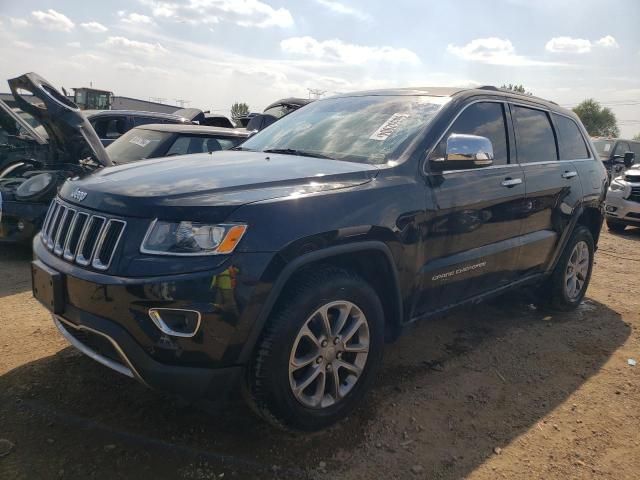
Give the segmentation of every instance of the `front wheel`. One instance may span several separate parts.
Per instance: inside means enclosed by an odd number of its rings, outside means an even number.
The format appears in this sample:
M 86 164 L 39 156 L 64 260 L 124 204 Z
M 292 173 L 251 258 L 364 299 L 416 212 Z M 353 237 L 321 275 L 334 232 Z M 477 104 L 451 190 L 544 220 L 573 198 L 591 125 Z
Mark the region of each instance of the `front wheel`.
M 543 294 L 547 303 L 559 310 L 568 311 L 577 307 L 584 297 L 590 280 L 593 265 L 594 243 L 591 232 L 585 226 L 577 226 L 567 244 L 551 276 L 546 282 L 543 289 Z
M 264 418 L 280 428 L 307 431 L 322 429 L 345 417 L 355 408 L 374 379 L 381 363 L 384 340 L 384 315 L 380 300 L 371 286 L 358 276 L 348 271 L 332 267 L 321 267 L 298 276 L 291 281 L 280 306 L 269 321 L 248 373 L 247 386 L 254 409 Z

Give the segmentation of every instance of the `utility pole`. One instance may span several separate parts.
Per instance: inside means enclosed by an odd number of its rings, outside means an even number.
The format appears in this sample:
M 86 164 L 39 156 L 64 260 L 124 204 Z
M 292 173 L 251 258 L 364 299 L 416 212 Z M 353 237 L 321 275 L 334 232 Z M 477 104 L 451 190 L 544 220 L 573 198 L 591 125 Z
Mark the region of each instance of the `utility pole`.
M 174 99 L 177 104 L 182 108 L 186 107 L 184 106 L 191 102 L 190 100 L 180 99 Z
M 319 89 L 307 88 L 309 94 L 308 98 L 311 99 L 313 94 L 313 99 L 318 99 L 327 92 L 324 90 Z

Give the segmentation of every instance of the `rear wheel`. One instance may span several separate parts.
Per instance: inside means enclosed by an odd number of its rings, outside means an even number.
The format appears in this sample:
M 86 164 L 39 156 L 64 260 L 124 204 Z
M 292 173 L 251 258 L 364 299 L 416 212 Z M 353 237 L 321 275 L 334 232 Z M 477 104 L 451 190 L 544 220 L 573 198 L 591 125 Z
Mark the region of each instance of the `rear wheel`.
M 542 290 L 543 300 L 554 308 L 565 311 L 571 310 L 577 307 L 584 297 L 591 277 L 593 262 L 594 244 L 591 232 L 585 226 L 577 226 L 566 246 L 551 276 L 546 282 Z
M 247 386 L 255 410 L 268 421 L 281 428 L 307 431 L 319 430 L 345 417 L 355 408 L 374 379 L 382 359 L 384 323 L 382 306 L 374 290 L 362 279 L 353 273 L 332 267 L 323 267 L 318 270 L 300 275 L 291 282 L 292 289 L 284 293 L 287 297 L 269 321 L 249 371 Z
M 616 233 L 620 233 L 624 231 L 626 227 L 626 224 L 613 220 L 607 220 L 606 222 L 609 230 Z

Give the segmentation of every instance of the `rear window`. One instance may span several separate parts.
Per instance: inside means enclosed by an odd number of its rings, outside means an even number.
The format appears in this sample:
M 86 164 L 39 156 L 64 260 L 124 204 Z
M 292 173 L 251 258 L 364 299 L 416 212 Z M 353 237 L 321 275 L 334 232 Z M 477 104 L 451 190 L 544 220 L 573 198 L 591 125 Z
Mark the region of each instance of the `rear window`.
M 512 106 L 513 115 L 517 126 L 517 145 L 518 161 L 521 163 L 530 163 L 557 160 L 555 138 L 548 114 L 540 110 L 518 106 Z
M 614 142 L 610 140 L 604 140 L 600 139 L 598 140 L 593 140 L 593 143 L 599 156 L 604 160 L 610 158 L 608 157 L 612 154 L 612 150 Z
M 116 139 L 126 132 L 126 117 L 107 117 L 105 118 L 100 118 L 91 122 L 94 129 L 101 139 Z
M 572 160 L 589 158 L 590 156 L 583 137 L 578 127 L 574 121 L 569 118 L 559 115 L 553 113 L 556 126 L 557 126 L 559 153 L 561 160 Z
M 169 132 L 160 132 L 144 129 L 134 128 L 106 147 L 106 151 L 113 162 L 117 165 L 148 158 L 152 158 L 157 157 L 160 150 L 159 147 L 173 135 Z
M 166 156 L 182 155 L 217 151 L 230 149 L 242 142 L 243 138 L 214 137 L 198 136 L 188 136 L 184 135 L 177 138 L 166 154 Z

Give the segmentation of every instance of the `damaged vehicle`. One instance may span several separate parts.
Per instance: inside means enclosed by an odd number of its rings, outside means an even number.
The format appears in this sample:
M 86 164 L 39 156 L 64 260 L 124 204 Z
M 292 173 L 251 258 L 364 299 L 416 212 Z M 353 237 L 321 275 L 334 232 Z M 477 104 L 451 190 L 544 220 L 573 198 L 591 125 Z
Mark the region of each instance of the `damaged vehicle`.
M 250 132 L 244 129 L 237 129 L 191 125 L 157 124 L 149 124 L 130 130 L 106 148 L 107 153 L 115 165 L 119 165 L 140 160 L 168 156 L 187 155 L 199 153 L 211 153 L 216 151 L 227 150 L 238 145 L 250 136 Z
M 20 109 L 33 117 L 42 126 L 34 128 L 4 105 L 0 112 L 3 130 L 0 170 L 0 242 L 12 242 L 29 241 L 40 230 L 48 205 L 66 179 L 85 176 L 99 168 L 110 166 L 111 162 L 99 138 L 87 118 L 74 103 L 58 92 L 50 83 L 35 73 L 29 73 L 8 81 L 12 93 Z M 26 95 L 35 95 L 40 102 L 36 104 L 30 102 Z
M 245 125 L 246 125 L 247 130 L 254 132 L 262 130 L 273 123 L 287 115 L 314 101 L 310 99 L 298 98 L 290 98 L 281 99 L 267 106 L 261 114 L 250 114 L 253 116 L 247 118 Z

